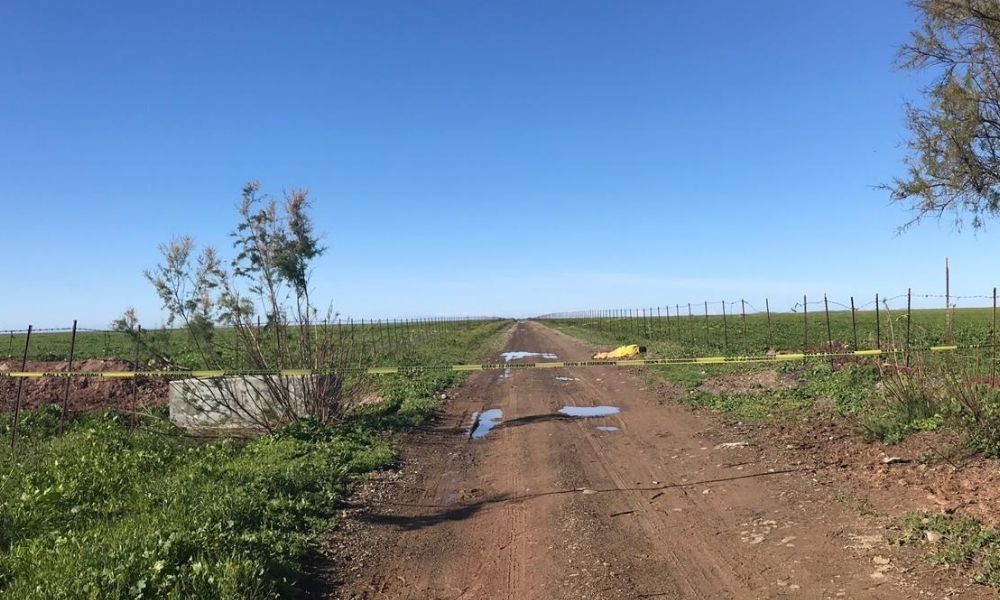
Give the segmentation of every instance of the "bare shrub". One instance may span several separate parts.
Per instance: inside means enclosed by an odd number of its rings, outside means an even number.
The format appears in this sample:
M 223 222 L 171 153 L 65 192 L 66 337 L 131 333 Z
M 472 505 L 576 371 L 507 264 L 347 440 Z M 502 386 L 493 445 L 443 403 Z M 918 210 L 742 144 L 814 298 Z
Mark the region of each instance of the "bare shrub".
M 260 193 L 260 184 L 252 181 L 243 188 L 238 222 L 233 233 L 235 256 L 226 264 L 212 247 L 197 248 L 192 237 L 182 237 L 160 246 L 163 262 L 144 274 L 154 288 L 167 315 L 167 325 L 183 329 L 199 365 L 211 369 L 240 371 L 240 375 L 188 382 L 188 390 L 201 398 L 203 405 L 196 408 L 209 418 L 235 415 L 238 420 L 269 431 L 307 415 L 326 423 L 340 416 L 340 404 L 348 386 L 343 371 L 346 350 L 327 323 L 336 317 L 328 306 L 322 318 L 313 300 L 310 279 L 313 261 L 324 253 L 309 215 L 310 201 L 306 190 L 286 192 L 282 203 Z M 138 320 L 130 309 L 116 324 L 118 329 L 135 334 Z M 313 375 L 288 373 L 292 368 L 321 372 Z

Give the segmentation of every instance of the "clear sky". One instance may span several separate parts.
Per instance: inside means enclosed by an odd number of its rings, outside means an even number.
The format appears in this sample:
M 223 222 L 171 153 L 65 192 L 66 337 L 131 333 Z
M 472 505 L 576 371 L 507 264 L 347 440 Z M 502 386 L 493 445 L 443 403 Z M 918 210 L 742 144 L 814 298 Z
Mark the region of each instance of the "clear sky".
M 226 249 L 242 183 L 258 178 L 271 193 L 302 185 L 313 192 L 316 221 L 329 250 L 314 273 L 319 295 L 354 317 L 487 314 L 522 315 L 601 306 L 648 306 L 741 297 L 787 309 L 801 294 L 868 297 L 876 293 L 943 292 L 943 260 L 951 257 L 955 292 L 982 295 L 998 283 L 996 225 L 977 235 L 932 222 L 899 237 L 894 230 L 908 215 L 874 187 L 900 172 L 906 134 L 901 105 L 919 98 L 920 77 L 892 69 L 893 56 L 917 17 L 902 0 L 714 2 L 468 1 L 393 2 L 37 2 L 0 3 L 0 254 L 5 273 L 0 305 L 0 328 L 68 324 L 102 326 L 134 304 L 148 326 L 160 323 L 158 302 L 140 273 L 157 262 L 157 244 L 184 233 Z

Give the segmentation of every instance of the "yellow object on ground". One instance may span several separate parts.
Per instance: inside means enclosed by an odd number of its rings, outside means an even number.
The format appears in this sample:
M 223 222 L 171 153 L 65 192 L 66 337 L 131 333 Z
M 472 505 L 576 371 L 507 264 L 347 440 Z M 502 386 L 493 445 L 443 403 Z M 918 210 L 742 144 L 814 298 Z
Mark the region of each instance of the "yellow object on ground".
M 606 352 L 599 352 L 593 355 L 593 360 L 620 360 L 633 358 L 637 356 L 641 351 L 639 346 L 635 344 L 621 346 L 612 351 Z

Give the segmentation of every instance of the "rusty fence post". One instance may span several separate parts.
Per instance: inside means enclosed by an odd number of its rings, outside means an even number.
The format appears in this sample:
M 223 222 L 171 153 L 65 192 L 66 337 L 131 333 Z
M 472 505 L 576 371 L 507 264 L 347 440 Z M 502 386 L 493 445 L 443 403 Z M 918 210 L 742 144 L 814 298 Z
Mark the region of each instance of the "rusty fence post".
M 912 297 L 912 290 L 908 287 L 907 298 L 907 316 L 906 339 L 906 349 L 905 353 L 906 363 L 906 367 L 910 367 L 911 328 Z
M 134 354 L 134 372 L 132 378 L 133 386 L 133 390 L 131 406 L 131 411 L 130 426 L 134 429 L 137 425 L 137 404 L 139 384 L 139 379 L 136 373 L 139 369 L 140 353 L 140 344 L 142 329 L 141 325 L 137 327 L 137 333 L 135 341 Z
M 853 339 L 854 349 L 857 350 L 858 348 L 857 325 L 856 322 L 856 313 L 855 302 L 853 296 L 851 296 L 851 307 L 852 325 Z
M 824 294 L 824 304 L 826 327 L 827 331 L 828 345 L 828 352 L 833 353 L 833 349 L 832 335 L 829 311 L 829 307 L 828 298 L 826 294 Z
M 997 346 L 996 342 L 997 330 L 997 288 L 993 287 L 992 304 L 992 318 L 991 341 L 992 354 L 991 379 L 991 386 L 996 386 L 997 366 Z
M 706 347 L 708 347 L 710 338 L 709 324 L 708 311 L 708 304 L 706 300 L 704 303 L 705 333 L 705 337 Z
M 803 332 L 804 336 L 803 349 L 804 352 L 808 352 L 808 312 L 807 297 L 805 294 L 803 297 L 803 313 L 804 317 L 803 324 Z
M 690 302 L 688 304 L 688 317 L 690 340 L 691 345 L 693 346 L 695 342 L 695 328 L 693 318 L 692 306 Z
M 741 299 L 741 311 L 743 330 L 743 345 L 745 350 L 748 346 L 747 340 L 748 334 L 746 314 L 746 306 L 745 299 Z
M 11 452 L 13 453 L 16 447 L 21 401 L 24 381 L 24 377 L 19 377 L 15 399 L 14 414 L 11 429 Z M 33 327 L 29 324 L 27 331 L 20 371 L 25 372 L 30 344 L 30 340 Z
M 766 315 L 768 331 L 768 337 L 769 349 L 774 349 L 773 327 L 772 329 L 771 314 L 769 308 L 769 299 L 765 297 L 765 303 Z
M 881 350 L 880 322 L 880 320 L 879 294 L 876 293 L 875 298 L 875 305 L 876 327 L 876 349 Z
M 727 352 L 729 347 L 728 329 L 726 313 L 726 301 L 724 300 L 721 302 L 722 306 L 722 315 L 724 335 L 724 347 Z
M 946 334 L 946 343 L 950 344 L 953 343 L 953 320 L 954 316 L 951 309 L 950 292 L 950 267 L 949 260 L 947 257 L 945 263 L 945 297 L 946 301 L 945 305 L 946 313 L 946 325 L 947 329 Z
M 64 386 L 63 402 L 62 409 L 60 416 L 59 427 L 60 436 L 64 431 L 64 426 L 69 404 L 69 399 L 71 387 L 71 377 L 67 376 Z M 77 320 L 74 320 L 72 325 L 71 334 L 71 345 L 68 360 L 67 371 L 72 372 L 75 352 L 75 347 L 77 328 Z

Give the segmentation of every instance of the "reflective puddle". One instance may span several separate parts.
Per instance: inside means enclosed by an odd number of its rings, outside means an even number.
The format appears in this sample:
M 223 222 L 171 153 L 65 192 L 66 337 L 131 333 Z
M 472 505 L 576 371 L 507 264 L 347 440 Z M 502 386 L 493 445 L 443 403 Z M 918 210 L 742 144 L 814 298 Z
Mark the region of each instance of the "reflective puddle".
M 619 427 L 613 426 L 598 426 L 594 428 L 598 431 L 605 432 L 614 432 L 619 431 Z
M 620 408 L 612 406 L 565 406 L 557 411 L 565 416 L 584 418 L 602 417 L 620 414 Z
M 559 381 L 579 381 L 579 379 L 574 377 L 562 376 L 556 376 L 555 379 Z
M 503 414 L 501 409 L 489 409 L 481 412 L 474 413 L 472 426 L 469 432 L 470 439 L 482 439 L 494 428 L 502 422 Z
M 511 351 L 509 352 L 505 352 L 501 354 L 505 362 L 509 362 L 526 358 L 539 357 L 550 360 L 558 359 L 557 355 L 553 353 L 544 353 L 520 351 Z

